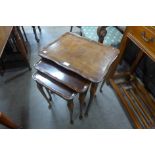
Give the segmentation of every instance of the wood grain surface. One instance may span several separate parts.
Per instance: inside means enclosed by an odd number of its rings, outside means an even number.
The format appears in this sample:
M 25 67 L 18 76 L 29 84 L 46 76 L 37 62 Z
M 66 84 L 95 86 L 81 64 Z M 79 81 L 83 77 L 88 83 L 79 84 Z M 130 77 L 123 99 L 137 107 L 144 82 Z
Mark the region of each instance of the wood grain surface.
M 78 35 L 71 33 L 66 33 L 52 43 L 50 44 L 46 47 L 40 52 L 40 56 L 47 59 L 51 60 L 67 69 L 72 71 L 91 81 L 95 83 L 101 82 L 108 71 L 108 70 L 113 61 L 114 61 L 119 53 L 119 50 L 110 46 L 104 46 L 101 44 L 94 41 L 92 41 Z
M 5 46 L 8 40 L 13 27 L 11 26 L 0 26 L 0 58 L 2 54 Z

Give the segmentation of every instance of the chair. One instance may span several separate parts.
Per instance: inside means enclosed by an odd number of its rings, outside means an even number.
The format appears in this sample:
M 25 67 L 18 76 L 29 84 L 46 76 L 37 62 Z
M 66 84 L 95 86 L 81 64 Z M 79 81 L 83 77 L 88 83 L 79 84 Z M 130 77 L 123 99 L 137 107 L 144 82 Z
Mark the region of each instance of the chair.
M 73 99 L 76 94 L 76 92 L 75 92 L 61 84 L 50 78 L 44 74 L 38 72 L 33 75 L 33 79 L 36 81 L 37 85 L 38 88 L 42 95 L 44 96 L 48 103 L 49 104 L 49 108 L 51 108 L 51 103 L 52 99 L 51 92 L 52 94 L 56 94 L 58 95 L 64 99 L 67 100 L 67 104 L 70 114 L 70 123 L 73 124 L 73 110 L 74 104 Z M 49 95 L 49 99 L 46 95 L 43 89 L 44 87 Z
M 109 26 L 103 26 L 99 27 L 95 26 L 83 26 L 81 27 L 82 35 L 85 37 L 90 39 L 104 44 L 104 45 L 108 45 L 116 47 L 118 47 L 120 43 L 123 36 L 123 34 L 118 30 L 119 29 L 113 26 L 107 27 Z
M 112 46 L 118 48 L 122 39 L 124 30 L 124 26 L 123 28 L 121 27 L 111 26 L 107 27 L 109 26 L 98 26 L 100 27 L 94 26 L 82 26 L 81 28 L 82 36 L 83 36 L 91 40 L 102 43 L 103 44 L 108 46 Z M 105 80 L 105 78 L 102 83 L 100 88 L 100 92 L 102 92 L 102 88 L 104 84 Z

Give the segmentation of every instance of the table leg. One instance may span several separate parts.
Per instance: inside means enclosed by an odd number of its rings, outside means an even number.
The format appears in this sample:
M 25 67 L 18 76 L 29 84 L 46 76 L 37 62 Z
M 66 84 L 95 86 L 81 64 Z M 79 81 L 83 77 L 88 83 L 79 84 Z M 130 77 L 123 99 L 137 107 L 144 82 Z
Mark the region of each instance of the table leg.
M 79 94 L 80 108 L 80 114 L 79 119 L 81 120 L 83 117 L 83 111 L 82 108 L 83 110 L 83 105 L 87 104 L 84 102 L 88 89 L 84 92 Z
M 39 90 L 44 97 L 48 103 L 49 104 L 48 108 L 50 109 L 51 107 L 51 103 L 47 96 L 46 95 L 43 89 L 43 86 L 41 84 L 37 83 L 37 86 Z
M 74 105 L 73 100 L 68 100 L 68 104 L 67 104 L 70 114 L 70 123 L 73 124 L 74 123 L 73 120 L 73 111 Z
M 26 44 L 25 45 L 25 41 L 22 33 L 19 26 L 17 26 L 17 30 L 19 34 L 25 48 L 26 52 L 27 54 L 28 52 L 28 48 Z
M 9 118 L 1 112 L 0 113 L 0 123 L 10 128 L 15 129 L 19 128 L 16 124 L 11 121 L 10 118 Z
M 16 42 L 18 44 L 16 44 L 19 50 L 19 51 L 25 60 L 29 69 L 30 71 L 31 69 L 27 56 L 25 48 L 22 41 L 22 38 L 21 38 L 19 33 L 18 32 L 17 27 L 14 27 L 13 32 L 14 38 L 15 36 Z
M 0 73 L 2 77 L 4 75 L 5 69 L 5 65 L 2 57 L 0 60 L 1 71 L 0 72 L 2 73 Z
M 45 87 L 46 90 L 49 96 L 49 100 L 52 101 L 52 97 L 51 92 L 48 88 Z
M 98 85 L 98 83 L 92 83 L 90 90 L 90 97 L 88 105 L 85 112 L 85 116 L 88 116 L 88 114 L 91 104 L 93 101 L 94 97 L 95 97 Z

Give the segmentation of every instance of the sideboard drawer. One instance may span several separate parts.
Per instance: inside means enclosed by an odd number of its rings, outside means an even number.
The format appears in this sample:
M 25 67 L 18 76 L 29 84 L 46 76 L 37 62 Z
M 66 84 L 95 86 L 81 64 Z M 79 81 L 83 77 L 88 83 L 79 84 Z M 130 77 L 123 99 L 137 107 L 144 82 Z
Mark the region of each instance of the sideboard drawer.
M 130 32 L 138 42 L 139 45 L 140 43 L 142 47 L 154 53 L 155 55 L 155 32 L 150 30 L 150 29 L 144 26 L 133 26 L 135 27 L 131 27 Z

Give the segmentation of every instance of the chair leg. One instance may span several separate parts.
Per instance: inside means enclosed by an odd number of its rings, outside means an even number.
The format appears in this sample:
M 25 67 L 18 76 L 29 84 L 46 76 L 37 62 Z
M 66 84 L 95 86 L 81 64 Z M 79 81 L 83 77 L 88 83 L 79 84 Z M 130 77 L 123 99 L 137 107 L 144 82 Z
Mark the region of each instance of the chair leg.
M 39 42 L 39 39 L 36 32 L 35 26 L 32 26 L 35 37 L 36 41 Z
M 83 26 L 77 26 L 80 30 L 80 36 L 82 36 L 82 32 L 81 27 Z
M 41 28 L 42 27 L 38 26 L 39 31 L 41 34 Z
M 48 103 L 49 104 L 48 108 L 50 109 L 51 107 L 51 103 L 47 96 L 46 95 L 43 89 L 43 86 L 41 84 L 37 83 L 37 86 L 39 90 L 44 97 Z
M 8 128 L 17 129 L 19 128 L 16 124 L 12 122 L 10 118 L 5 115 L 1 112 L 0 113 L 0 123 L 8 127 Z
M 26 42 L 28 42 L 27 35 L 26 34 L 23 26 L 21 26 L 23 32 Z
M 70 31 L 71 33 L 73 29 L 73 26 L 71 26 Z
M 73 124 L 74 123 L 73 120 L 73 111 L 74 105 L 73 100 L 69 100 L 67 105 L 70 113 L 70 123 Z
M 105 82 L 105 80 L 103 80 L 103 81 L 100 88 L 100 92 L 102 93 L 102 88 Z

